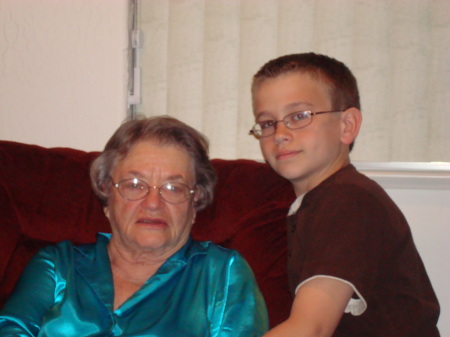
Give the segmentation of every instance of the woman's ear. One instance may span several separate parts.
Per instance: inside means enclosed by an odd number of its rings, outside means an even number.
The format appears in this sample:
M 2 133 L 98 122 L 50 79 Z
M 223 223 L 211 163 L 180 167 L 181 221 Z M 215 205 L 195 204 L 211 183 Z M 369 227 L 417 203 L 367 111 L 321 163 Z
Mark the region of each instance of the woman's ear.
M 201 194 L 202 193 L 200 189 L 196 186 L 195 188 L 195 192 L 193 197 L 194 203 L 197 203 L 200 198 Z
M 201 188 L 200 190 L 197 186 L 193 189 L 195 189 L 195 192 L 192 198 L 192 204 L 195 210 L 196 211 L 199 204 L 199 200 L 201 200 L 202 193 Z
M 358 135 L 361 126 L 362 120 L 362 115 L 360 110 L 352 107 L 342 112 L 342 116 L 341 142 L 344 144 L 349 145 L 353 143 Z
M 108 206 L 104 206 L 106 207 L 103 207 L 103 210 L 105 215 L 109 220 L 109 215 L 110 215 Z

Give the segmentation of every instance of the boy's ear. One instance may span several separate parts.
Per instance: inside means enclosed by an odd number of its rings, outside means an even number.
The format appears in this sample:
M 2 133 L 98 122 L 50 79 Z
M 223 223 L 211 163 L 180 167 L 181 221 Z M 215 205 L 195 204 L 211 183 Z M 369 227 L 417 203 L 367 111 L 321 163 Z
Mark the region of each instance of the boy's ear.
M 356 108 L 352 107 L 342 112 L 342 120 L 341 127 L 342 125 L 341 134 L 341 142 L 348 145 L 352 144 L 355 140 L 359 133 L 362 121 L 362 115 L 360 110 Z

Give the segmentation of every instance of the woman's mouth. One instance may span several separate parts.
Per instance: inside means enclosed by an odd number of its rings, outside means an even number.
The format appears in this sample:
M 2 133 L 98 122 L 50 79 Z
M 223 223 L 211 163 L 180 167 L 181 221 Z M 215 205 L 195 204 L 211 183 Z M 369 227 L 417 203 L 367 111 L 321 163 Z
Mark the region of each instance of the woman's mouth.
M 151 228 L 162 228 L 167 226 L 167 222 L 162 219 L 154 218 L 140 218 L 135 222 L 139 225 Z

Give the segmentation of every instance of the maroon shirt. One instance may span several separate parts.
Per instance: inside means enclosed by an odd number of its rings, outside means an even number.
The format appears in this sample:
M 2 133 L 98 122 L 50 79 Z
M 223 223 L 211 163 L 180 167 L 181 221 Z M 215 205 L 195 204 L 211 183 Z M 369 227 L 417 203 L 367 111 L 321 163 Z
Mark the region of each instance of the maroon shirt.
M 439 304 L 412 238 L 411 232 L 406 220 L 400 210 L 379 185 L 356 170 L 353 165 L 348 165 L 334 174 L 304 196 L 302 203 L 296 214 L 288 217 L 288 271 L 290 288 L 293 293 L 301 282 L 316 275 L 328 275 L 345 280 L 353 284 L 367 303 L 367 310 L 359 316 L 344 314 L 333 336 L 358 337 L 378 336 L 383 337 L 429 337 L 440 336 L 436 326 L 439 315 Z

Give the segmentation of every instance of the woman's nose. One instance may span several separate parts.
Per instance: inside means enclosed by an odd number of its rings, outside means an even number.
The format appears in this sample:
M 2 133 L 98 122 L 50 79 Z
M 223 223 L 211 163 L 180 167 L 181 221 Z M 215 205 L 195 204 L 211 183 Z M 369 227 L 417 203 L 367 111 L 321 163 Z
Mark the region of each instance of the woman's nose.
M 148 194 L 144 197 L 142 201 L 146 207 L 155 208 L 157 208 L 161 206 L 164 201 L 163 200 L 160 194 L 160 193 L 159 189 L 155 186 L 150 186 Z

